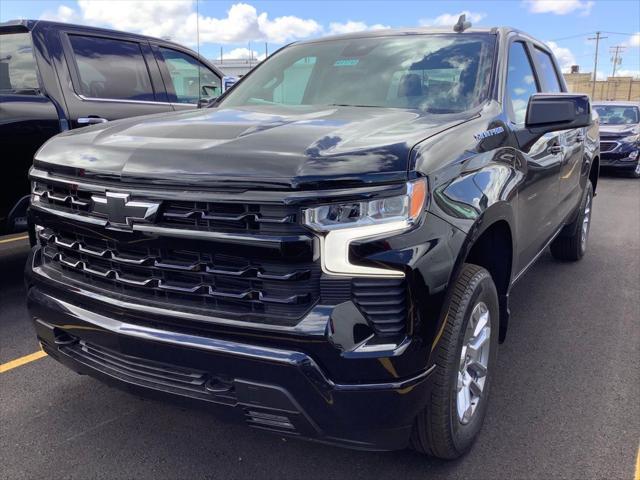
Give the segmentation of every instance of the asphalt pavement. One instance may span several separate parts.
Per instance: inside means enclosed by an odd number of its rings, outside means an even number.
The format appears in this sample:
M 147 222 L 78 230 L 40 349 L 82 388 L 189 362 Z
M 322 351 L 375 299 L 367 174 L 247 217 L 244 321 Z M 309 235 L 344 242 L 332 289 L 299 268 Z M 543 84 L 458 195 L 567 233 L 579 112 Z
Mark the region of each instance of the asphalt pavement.
M 70 371 L 46 356 L 0 373 L 0 478 L 212 478 L 399 479 L 525 479 L 569 478 L 576 479 L 634 479 L 640 429 L 640 181 L 623 178 L 602 178 L 596 196 L 588 252 L 582 262 L 566 264 L 555 261 L 547 252 L 516 286 L 512 296 L 512 321 L 506 342 L 499 349 L 498 368 L 486 421 L 478 442 L 467 456 L 455 462 L 432 461 L 410 451 L 377 453 L 352 451 L 324 445 L 283 438 L 225 420 L 224 410 L 209 411 L 186 409 L 167 402 L 141 399 Z M 26 239 L 0 238 L 0 364 L 39 351 L 25 307 L 22 271 L 28 248 Z

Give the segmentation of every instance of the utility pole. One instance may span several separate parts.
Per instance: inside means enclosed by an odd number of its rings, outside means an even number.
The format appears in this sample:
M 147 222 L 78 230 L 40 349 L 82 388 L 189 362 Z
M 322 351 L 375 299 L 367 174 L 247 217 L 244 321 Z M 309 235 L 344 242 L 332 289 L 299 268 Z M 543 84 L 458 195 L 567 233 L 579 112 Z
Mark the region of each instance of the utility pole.
M 596 40 L 595 56 L 594 67 L 593 77 L 592 90 L 591 99 L 594 100 L 597 74 L 598 56 L 599 45 L 599 41 L 609 37 L 602 37 L 600 31 L 596 31 L 596 37 L 589 37 L 588 40 Z
M 622 62 L 622 58 L 620 55 L 621 53 L 626 47 L 622 45 L 618 45 L 611 48 L 610 51 L 613 55 L 611 59 L 613 66 L 612 77 L 615 77 L 616 70 L 617 66 L 621 64 Z

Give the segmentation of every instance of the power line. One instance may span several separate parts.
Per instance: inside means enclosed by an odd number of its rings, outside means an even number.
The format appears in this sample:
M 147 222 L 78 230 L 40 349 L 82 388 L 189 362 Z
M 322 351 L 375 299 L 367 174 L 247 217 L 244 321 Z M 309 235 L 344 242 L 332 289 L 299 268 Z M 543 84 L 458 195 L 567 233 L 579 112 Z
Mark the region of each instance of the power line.
M 597 32 L 587 32 L 585 33 L 579 34 L 570 36 L 552 39 L 550 40 L 553 41 L 558 41 L 565 40 L 582 37 L 596 33 Z

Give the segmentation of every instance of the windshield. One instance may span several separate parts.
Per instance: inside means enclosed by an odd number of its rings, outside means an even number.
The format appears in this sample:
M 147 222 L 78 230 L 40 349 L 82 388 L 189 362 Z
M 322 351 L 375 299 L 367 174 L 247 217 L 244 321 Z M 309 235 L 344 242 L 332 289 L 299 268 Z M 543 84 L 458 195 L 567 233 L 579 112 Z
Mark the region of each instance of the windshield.
M 268 59 L 239 84 L 222 101 L 220 105 L 230 107 L 256 105 L 318 106 L 339 105 L 362 107 L 389 107 L 418 109 L 435 113 L 450 113 L 468 110 L 482 103 L 487 95 L 490 78 L 495 36 L 488 34 L 432 34 L 332 40 L 288 46 Z
M 638 107 L 626 105 L 596 105 L 594 107 L 600 117 L 601 124 L 614 125 L 636 124 L 640 123 L 640 113 Z
M 33 55 L 30 35 L 27 33 L 0 34 L 0 91 L 8 91 L 15 92 L 36 90 L 38 86 L 35 60 Z

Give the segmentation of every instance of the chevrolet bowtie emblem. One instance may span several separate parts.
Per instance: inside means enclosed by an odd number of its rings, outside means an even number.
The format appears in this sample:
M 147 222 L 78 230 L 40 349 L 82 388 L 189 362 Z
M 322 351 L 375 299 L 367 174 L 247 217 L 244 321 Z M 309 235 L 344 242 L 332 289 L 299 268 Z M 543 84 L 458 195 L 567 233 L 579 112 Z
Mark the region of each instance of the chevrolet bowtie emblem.
M 105 192 L 105 196 L 93 195 L 92 200 L 93 213 L 107 218 L 108 225 L 118 228 L 130 228 L 134 222 L 153 222 L 160 203 L 136 201 L 129 200 L 130 195 L 126 193 Z

